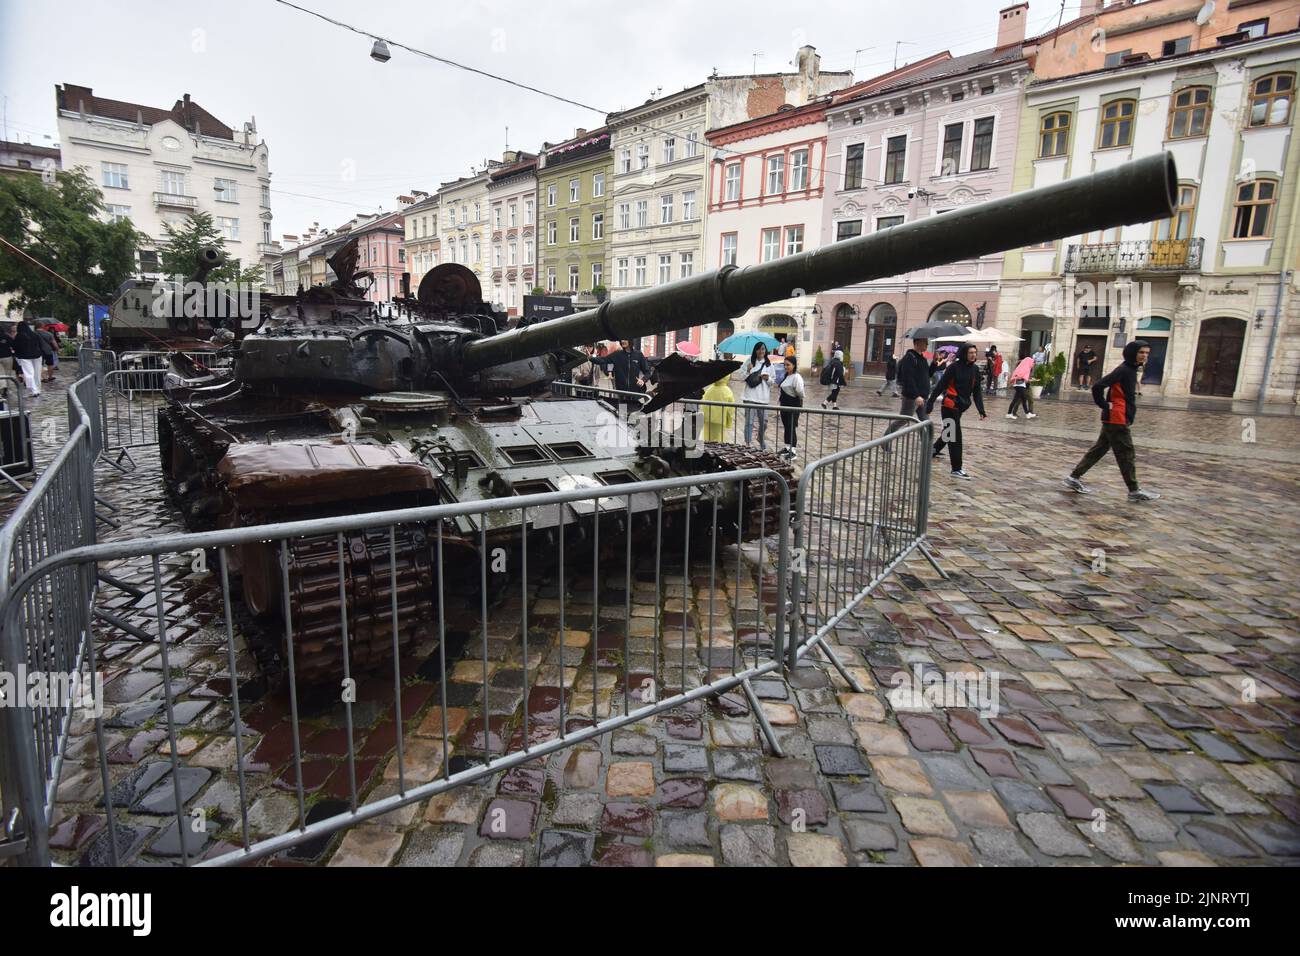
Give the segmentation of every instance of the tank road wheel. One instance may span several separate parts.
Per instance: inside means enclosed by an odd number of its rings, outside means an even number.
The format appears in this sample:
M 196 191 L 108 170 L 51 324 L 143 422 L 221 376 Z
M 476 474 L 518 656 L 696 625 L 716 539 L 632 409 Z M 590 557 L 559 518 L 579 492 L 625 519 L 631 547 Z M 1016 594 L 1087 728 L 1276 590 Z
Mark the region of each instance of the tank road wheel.
M 344 533 L 342 579 L 346 614 L 350 671 L 357 674 L 391 665 L 394 647 L 394 577 L 396 582 L 397 643 L 399 654 L 436 627 L 435 569 L 426 534 L 423 528 L 399 528 L 395 534 L 396 552 L 391 551 L 387 530 Z M 300 687 L 336 686 L 343 673 L 343 617 L 340 606 L 340 575 L 337 537 L 328 535 L 291 540 L 286 546 L 295 674 Z M 289 654 L 284 622 L 284 577 L 280 543 L 257 543 L 240 547 L 244 601 L 254 615 L 278 620 L 283 653 Z

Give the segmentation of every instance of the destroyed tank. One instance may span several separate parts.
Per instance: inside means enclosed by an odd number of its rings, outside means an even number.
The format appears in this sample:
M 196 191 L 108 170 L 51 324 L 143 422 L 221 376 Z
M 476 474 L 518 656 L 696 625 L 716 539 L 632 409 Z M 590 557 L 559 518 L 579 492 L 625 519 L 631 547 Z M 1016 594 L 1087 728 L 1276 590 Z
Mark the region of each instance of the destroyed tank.
M 637 447 L 635 430 L 600 399 L 551 399 L 549 384 L 586 357 L 576 347 L 604 340 L 637 339 L 738 317 L 753 306 L 1060 238 L 1171 215 L 1176 177 L 1170 157 L 1154 156 L 1106 171 L 745 268 L 730 266 L 604 302 L 593 310 L 512 328 L 483 302 L 474 273 L 456 264 L 441 264 L 384 310 L 364 296 L 353 242 L 330 258 L 336 281 L 289 297 L 273 297 L 267 322 L 240 341 L 232 375 L 201 375 L 181 362 L 168 384 L 168 404 L 159 412 L 159 443 L 165 481 L 191 529 L 224 528 L 441 503 L 486 501 L 552 490 L 611 487 L 654 478 L 766 466 L 781 477 L 749 484 L 717 511 L 732 520 L 719 534 L 731 540 L 769 533 L 776 522 L 773 481 L 793 478 L 786 459 L 741 446 Z M 400 640 L 408 642 L 426 633 L 436 620 L 435 528 L 406 524 L 395 532 L 371 531 L 296 539 L 287 545 L 288 600 L 275 545 L 245 544 L 232 557 L 245 603 L 254 614 L 274 617 L 289 605 L 297 676 L 306 683 L 335 683 L 342 670 L 339 579 L 342 559 L 352 665 L 361 668 L 392 661 L 392 578 L 396 580 Z M 539 508 L 528 516 L 528 535 L 591 537 L 614 540 L 658 520 L 656 495 L 619 497 Z M 518 510 L 450 518 L 441 527 L 445 569 L 473 568 L 467 587 L 476 590 L 481 549 L 520 546 Z M 739 367 L 737 362 L 690 363 L 680 357 L 661 363 L 652 407 L 666 405 Z M 738 491 L 729 485 L 683 488 L 664 497 L 664 524 Z

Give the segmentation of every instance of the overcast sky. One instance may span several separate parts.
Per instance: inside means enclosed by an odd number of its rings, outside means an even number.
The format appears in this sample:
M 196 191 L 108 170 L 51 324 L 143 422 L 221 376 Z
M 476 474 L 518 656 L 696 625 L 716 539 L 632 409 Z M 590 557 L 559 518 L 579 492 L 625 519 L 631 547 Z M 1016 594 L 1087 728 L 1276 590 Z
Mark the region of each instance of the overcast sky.
M 794 50 L 805 42 L 818 48 L 824 70 L 854 69 L 860 79 L 891 68 L 898 40 L 900 64 L 946 49 L 958 54 L 994 46 L 998 11 L 1012 0 L 820 0 L 801 4 L 772 0 L 731 3 L 670 0 L 642 3 L 559 0 L 453 2 L 442 0 L 295 0 L 298 4 L 379 35 L 597 107 L 599 112 L 565 104 L 396 49 L 386 65 L 369 59 L 370 40 L 270 0 L 0 0 L 0 82 L 8 140 L 56 143 L 54 88 L 59 82 L 85 85 L 104 97 L 168 108 L 185 93 L 232 128 L 254 117 L 269 150 L 273 187 L 274 236 L 300 232 L 313 221 L 335 226 L 355 213 L 396 208 L 395 196 L 415 188 L 432 190 L 505 148 L 508 125 L 510 148 L 531 150 L 603 123 L 604 114 L 701 82 L 715 67 L 723 74 L 789 71 Z M 1051 27 L 1061 13 L 1060 0 L 1030 0 L 1029 34 Z M 1077 0 L 1066 0 L 1066 18 L 1078 9 Z

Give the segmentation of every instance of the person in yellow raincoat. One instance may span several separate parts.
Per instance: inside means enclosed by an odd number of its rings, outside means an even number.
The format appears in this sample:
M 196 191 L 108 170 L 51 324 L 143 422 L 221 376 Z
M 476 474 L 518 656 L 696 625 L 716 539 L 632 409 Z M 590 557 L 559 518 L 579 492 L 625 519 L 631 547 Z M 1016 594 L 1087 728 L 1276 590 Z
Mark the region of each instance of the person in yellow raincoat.
M 703 440 L 707 442 L 724 442 L 735 439 L 730 437 L 734 426 L 735 416 L 734 407 L 735 397 L 725 377 L 710 385 L 703 393 L 703 402 L 727 403 L 728 407 L 723 408 L 713 405 L 704 405 L 701 409 L 704 421 L 703 432 Z

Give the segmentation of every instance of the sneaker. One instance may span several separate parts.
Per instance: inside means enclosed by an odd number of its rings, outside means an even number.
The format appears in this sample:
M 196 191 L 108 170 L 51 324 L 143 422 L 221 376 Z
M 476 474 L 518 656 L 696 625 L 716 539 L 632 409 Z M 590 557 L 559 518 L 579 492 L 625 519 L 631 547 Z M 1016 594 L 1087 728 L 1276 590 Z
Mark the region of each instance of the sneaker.
M 971 476 L 963 470 L 958 469 L 951 472 L 951 476 L 954 478 L 970 480 L 972 476 Z
M 1005 418 L 1013 420 L 1017 420 L 1017 416 L 1015 414 L 1009 413 L 1005 415 Z
M 1036 413 L 1027 413 L 1026 418 L 1028 419 L 1034 419 L 1038 417 Z
M 837 403 L 834 403 L 829 407 L 833 410 L 839 410 L 839 407 Z
M 826 410 L 829 406 L 827 401 L 823 401 L 821 404 L 821 408 Z
M 1137 489 L 1139 490 L 1130 491 L 1127 499 L 1131 502 L 1139 502 L 1156 500 L 1162 496 L 1158 493 L 1144 489 Z
M 1081 480 L 1072 476 L 1068 476 L 1063 479 L 1065 486 L 1080 494 L 1085 494 L 1089 493 L 1089 489 L 1084 484 Z
M 938 461 L 942 456 L 942 450 L 932 453 L 932 460 Z
M 877 396 L 882 396 L 882 390 L 878 389 L 875 392 Z

